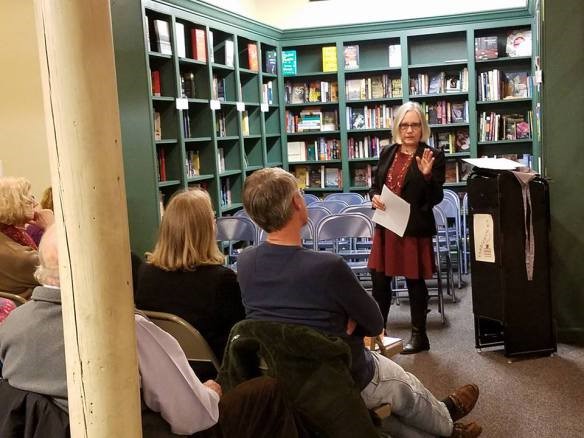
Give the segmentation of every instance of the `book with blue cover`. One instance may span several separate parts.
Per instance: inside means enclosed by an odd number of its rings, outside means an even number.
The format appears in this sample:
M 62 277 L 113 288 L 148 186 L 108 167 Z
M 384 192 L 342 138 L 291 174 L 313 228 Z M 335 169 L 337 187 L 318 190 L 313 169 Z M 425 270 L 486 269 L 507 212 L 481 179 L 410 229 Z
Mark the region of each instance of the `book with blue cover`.
M 282 72 L 283 76 L 292 76 L 297 74 L 297 54 L 296 50 L 283 50 L 282 53 Z

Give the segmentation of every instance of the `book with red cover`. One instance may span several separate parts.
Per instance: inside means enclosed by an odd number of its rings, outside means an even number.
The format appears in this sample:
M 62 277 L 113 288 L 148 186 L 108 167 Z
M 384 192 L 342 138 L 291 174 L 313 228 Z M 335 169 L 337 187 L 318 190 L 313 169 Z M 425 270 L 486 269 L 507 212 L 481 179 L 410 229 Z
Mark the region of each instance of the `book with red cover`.
M 155 70 L 151 72 L 152 91 L 152 95 L 155 96 L 161 96 L 160 70 Z
M 257 45 L 254 43 L 248 43 L 247 47 L 248 49 L 248 61 L 249 69 L 254 71 L 258 71 L 259 70 L 258 59 L 258 54 Z
M 206 42 L 205 34 L 205 30 L 193 28 L 191 31 L 191 37 L 192 55 L 194 59 L 205 62 L 207 61 Z
M 158 152 L 159 170 L 159 181 L 163 182 L 167 180 L 166 174 L 165 157 L 165 152 L 163 148 L 160 148 Z

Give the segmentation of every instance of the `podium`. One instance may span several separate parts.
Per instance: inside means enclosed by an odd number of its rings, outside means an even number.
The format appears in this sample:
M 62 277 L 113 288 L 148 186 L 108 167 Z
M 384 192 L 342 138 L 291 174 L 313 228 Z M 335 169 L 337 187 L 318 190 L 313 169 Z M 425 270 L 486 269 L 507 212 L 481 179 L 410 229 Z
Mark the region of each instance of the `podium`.
M 468 180 L 469 217 L 472 281 L 472 297 L 475 322 L 476 349 L 503 345 L 506 357 L 530 353 L 551 354 L 557 350 L 552 310 L 549 256 L 549 189 L 546 181 L 538 176 L 526 184 L 530 199 L 524 198 L 523 186 L 511 171 L 483 169 L 475 167 Z M 533 261 L 532 278 L 529 280 L 529 260 Z M 525 244 L 530 235 L 534 245 Z M 532 234 L 528 233 L 532 225 Z

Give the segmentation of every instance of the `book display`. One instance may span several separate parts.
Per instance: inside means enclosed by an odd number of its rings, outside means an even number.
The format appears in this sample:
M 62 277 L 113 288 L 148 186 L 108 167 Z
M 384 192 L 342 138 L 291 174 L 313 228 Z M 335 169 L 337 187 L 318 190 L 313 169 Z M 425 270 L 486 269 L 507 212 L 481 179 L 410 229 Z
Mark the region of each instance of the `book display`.
M 529 11 L 515 15 L 502 11 L 491 14 L 489 21 L 477 16 L 453 17 L 451 26 L 422 27 L 405 22 L 391 22 L 358 26 L 279 30 L 235 14 L 222 16 L 220 11 L 196 0 L 188 7 L 177 0 L 142 0 L 143 17 L 131 17 L 127 4 L 114 3 L 113 19 L 128 192 L 133 240 L 144 242 L 143 249 L 148 249 L 159 222 L 159 199 L 165 204 L 177 190 L 196 186 L 209 190 L 217 215 L 232 214 L 241 208 L 241 189 L 248 173 L 266 166 L 282 166 L 295 174 L 301 187 L 312 192 L 357 191 L 365 195 L 370 185 L 371 173 L 382 148 L 392 143 L 392 125 L 396 108 L 410 99 L 421 104 L 431 129 L 430 144 L 445 151 L 448 164 L 448 186 L 464 187 L 468 169 L 462 158 L 482 156 L 515 156 L 537 166 L 540 153 L 539 126 L 539 91 L 535 79 L 536 29 Z M 125 56 L 132 45 L 132 53 L 146 52 L 145 60 Z

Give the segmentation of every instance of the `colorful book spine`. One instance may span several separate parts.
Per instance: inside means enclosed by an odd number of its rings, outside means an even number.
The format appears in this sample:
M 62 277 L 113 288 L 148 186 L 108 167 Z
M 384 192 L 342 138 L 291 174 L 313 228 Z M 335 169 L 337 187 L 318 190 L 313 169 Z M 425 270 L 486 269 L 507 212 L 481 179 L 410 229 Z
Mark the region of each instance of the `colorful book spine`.
M 283 50 L 282 53 L 282 74 L 285 76 L 292 76 L 297 74 L 297 55 L 296 50 Z
M 258 59 L 258 49 L 256 44 L 254 43 L 248 43 L 247 47 L 248 51 L 248 63 L 249 69 L 253 71 L 257 71 L 259 70 Z
M 322 47 L 322 72 L 337 72 L 337 50 L 336 46 L 328 46 L 326 47 Z
M 160 75 L 160 71 L 158 70 L 151 71 L 152 96 L 161 96 L 161 88 Z
M 206 43 L 205 32 L 203 29 L 191 29 L 191 39 L 192 55 L 194 59 L 205 62 L 207 61 Z

